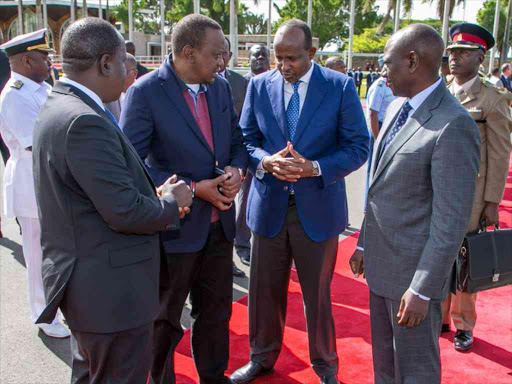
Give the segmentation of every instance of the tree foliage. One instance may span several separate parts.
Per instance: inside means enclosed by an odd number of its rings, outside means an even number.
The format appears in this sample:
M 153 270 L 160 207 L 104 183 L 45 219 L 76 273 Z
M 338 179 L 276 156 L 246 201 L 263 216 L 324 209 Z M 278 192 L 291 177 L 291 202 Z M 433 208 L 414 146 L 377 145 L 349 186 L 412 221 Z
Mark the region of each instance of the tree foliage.
M 320 49 L 329 43 L 336 43 L 341 48 L 345 40 L 349 35 L 349 20 L 350 0 L 313 0 L 312 28 L 313 36 L 319 38 Z M 282 7 L 273 4 L 280 16 L 279 20 L 272 25 L 274 33 L 280 25 L 285 21 L 294 18 L 305 20 L 307 19 L 307 0 L 288 0 L 286 4 Z M 368 11 L 364 11 L 363 3 L 356 1 L 355 34 L 363 32 L 364 28 L 372 27 L 380 19 L 375 10 Z
M 482 26 L 492 33 L 493 32 L 495 16 L 496 0 L 487 0 L 482 7 L 478 12 L 477 16 L 477 20 L 478 24 Z M 505 11 L 508 6 L 508 0 L 501 0 L 500 14 L 499 21 L 498 37 L 497 42 L 497 48 L 501 56 L 501 53 L 505 31 L 506 17 L 506 11 Z M 509 41 L 509 46 L 512 42 L 512 37 Z

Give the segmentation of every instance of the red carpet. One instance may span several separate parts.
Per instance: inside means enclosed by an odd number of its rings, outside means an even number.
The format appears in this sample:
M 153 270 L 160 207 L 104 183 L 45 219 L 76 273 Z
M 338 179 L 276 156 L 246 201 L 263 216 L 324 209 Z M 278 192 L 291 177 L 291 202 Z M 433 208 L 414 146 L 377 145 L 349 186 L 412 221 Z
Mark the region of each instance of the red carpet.
M 512 287 L 509 286 L 479 294 L 477 305 L 478 321 L 474 332 L 475 344 L 470 353 L 462 354 L 453 349 L 453 332 L 440 338 L 443 373 L 443 384 L 512 384 Z M 368 302 L 368 289 L 363 279 L 355 280 L 348 266 L 348 260 L 355 247 L 357 234 L 343 240 L 340 244 L 332 290 L 333 311 L 336 325 L 337 345 L 340 363 L 339 378 L 344 384 L 373 384 L 373 375 Z M 254 381 L 255 384 L 315 384 L 319 382 L 310 366 L 305 322 L 301 294 L 296 273 L 292 273 L 292 279 L 289 290 L 288 314 L 283 349 L 273 374 Z M 229 373 L 245 364 L 249 356 L 248 333 L 247 298 L 233 304 L 233 314 L 230 326 L 231 332 L 231 354 L 229 368 Z M 199 383 L 190 352 L 190 339 L 188 331 L 179 347 L 176 358 L 177 382 L 181 384 Z M 500 223 L 502 227 L 512 227 L 512 171 L 508 177 L 504 200 L 500 207 Z

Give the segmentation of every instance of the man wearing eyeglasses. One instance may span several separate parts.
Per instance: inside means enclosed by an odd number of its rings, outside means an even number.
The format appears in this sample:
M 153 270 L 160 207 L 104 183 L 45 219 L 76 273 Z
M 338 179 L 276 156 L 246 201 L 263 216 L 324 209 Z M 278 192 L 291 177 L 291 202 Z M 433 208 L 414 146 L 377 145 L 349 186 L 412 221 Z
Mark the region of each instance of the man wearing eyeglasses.
M 125 63 L 126 73 L 126 77 L 124 90 L 119 99 L 110 103 L 105 104 L 106 109 L 110 111 L 115 117 L 119 123 L 120 120 L 122 105 L 126 93 L 129 87 L 134 83 L 137 78 L 138 73 L 137 64 L 136 58 L 131 54 L 127 53 L 127 58 Z

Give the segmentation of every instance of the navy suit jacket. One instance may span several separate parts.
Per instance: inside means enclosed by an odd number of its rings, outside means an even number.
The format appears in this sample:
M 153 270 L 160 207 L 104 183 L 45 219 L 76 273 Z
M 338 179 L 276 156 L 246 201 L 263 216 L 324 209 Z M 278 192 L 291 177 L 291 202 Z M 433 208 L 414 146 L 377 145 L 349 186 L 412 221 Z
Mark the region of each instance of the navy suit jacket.
M 505 88 L 510 92 L 512 92 L 512 87 L 509 79 L 507 78 L 502 74 L 501 73 L 500 78 Z
M 308 236 L 315 241 L 324 241 L 342 232 L 348 223 L 348 216 L 344 177 L 363 165 L 368 158 L 369 148 L 369 136 L 362 108 L 352 79 L 340 73 L 326 69 L 315 64 L 293 141 L 294 148 L 309 160 L 315 160 L 319 162 L 322 174 L 320 177 L 304 178 L 294 184 L 295 199 L 300 220 Z M 275 153 L 284 148 L 289 140 L 284 103 L 283 78 L 278 70 L 273 70 L 251 79 L 244 104 L 240 122 L 249 154 L 249 166 L 254 175 L 259 163 L 264 157 Z M 288 184 L 277 179 L 269 173 L 265 173 L 263 179 L 253 178 L 247 206 L 247 221 L 250 228 L 258 234 L 271 238 L 276 236 L 281 230 L 285 220 L 289 197 Z
M 178 78 L 169 62 L 169 58 L 156 70 L 142 77 L 129 88 L 124 101 L 121 117 L 121 127 L 145 163 L 149 173 L 157 186 L 162 184 L 174 173 L 188 184 L 192 181 L 198 181 L 215 178 L 214 167 L 224 168 L 229 165 L 245 170 L 247 166 L 247 154 L 234 106 L 230 86 L 226 80 L 218 75 L 213 84 L 207 85 L 207 99 L 214 142 L 214 152 L 210 147 L 194 118 L 183 95 L 185 84 Z M 166 253 L 181 253 L 196 252 L 203 248 L 208 237 L 212 204 L 196 197 L 193 202 L 190 213 L 181 222 L 181 228 L 179 237 L 164 233 L 162 236 Z M 227 240 L 232 241 L 235 235 L 235 210 L 234 205 L 229 211 L 218 212 Z

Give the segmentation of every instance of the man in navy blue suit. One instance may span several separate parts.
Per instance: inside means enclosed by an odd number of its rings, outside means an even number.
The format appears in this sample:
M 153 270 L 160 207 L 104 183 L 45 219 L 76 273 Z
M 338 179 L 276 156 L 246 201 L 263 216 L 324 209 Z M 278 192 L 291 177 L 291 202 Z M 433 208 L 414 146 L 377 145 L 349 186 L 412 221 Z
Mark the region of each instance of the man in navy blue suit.
M 501 73 L 502 71 L 500 78 L 505 88 L 510 92 L 512 92 L 512 88 L 510 80 L 510 77 L 512 73 L 512 69 L 511 64 L 507 63 L 504 63 L 501 68 Z
M 225 40 L 220 25 L 206 16 L 189 15 L 179 21 L 173 29 L 172 40 L 172 55 L 156 70 L 138 80 L 127 92 L 121 118 L 122 128 L 145 163 L 157 186 L 174 174 L 189 185 L 195 196 L 190 213 L 181 222 L 181 230 L 178 238 L 162 234 L 164 248 L 167 256 L 164 260 L 167 273 L 162 279 L 160 291 L 160 310 L 155 320 L 154 331 L 153 358 L 151 373 L 155 384 L 175 384 L 174 363 L 174 351 L 183 334 L 180 318 L 186 298 L 190 294 L 192 325 L 192 351 L 201 384 L 222 384 L 232 382 L 224 375 L 229 359 L 229 324 L 232 302 L 232 269 L 233 241 L 235 234 L 235 209 L 233 201 L 241 185 L 241 175 L 246 174 L 247 154 L 228 82 L 216 74 L 221 66 Z
M 312 62 L 316 50 L 312 45 L 312 34 L 307 24 L 298 20 L 291 20 L 284 23 L 275 34 L 274 46 L 277 69 L 252 78 L 248 88 L 240 122 L 249 154 L 249 166 L 254 175 L 248 201 L 247 220 L 254 237 L 251 258 L 249 297 L 249 318 L 250 362 L 230 376 L 235 383 L 247 383 L 259 376 L 270 373 L 281 350 L 286 312 L 287 295 L 292 259 L 295 263 L 303 294 L 309 339 L 310 360 L 322 383 L 337 383 L 338 361 L 330 295 L 330 287 L 337 255 L 338 236 L 348 224 L 348 217 L 344 178 L 364 164 L 368 156 L 369 137 L 362 108 L 352 79 L 343 74 L 323 68 Z

